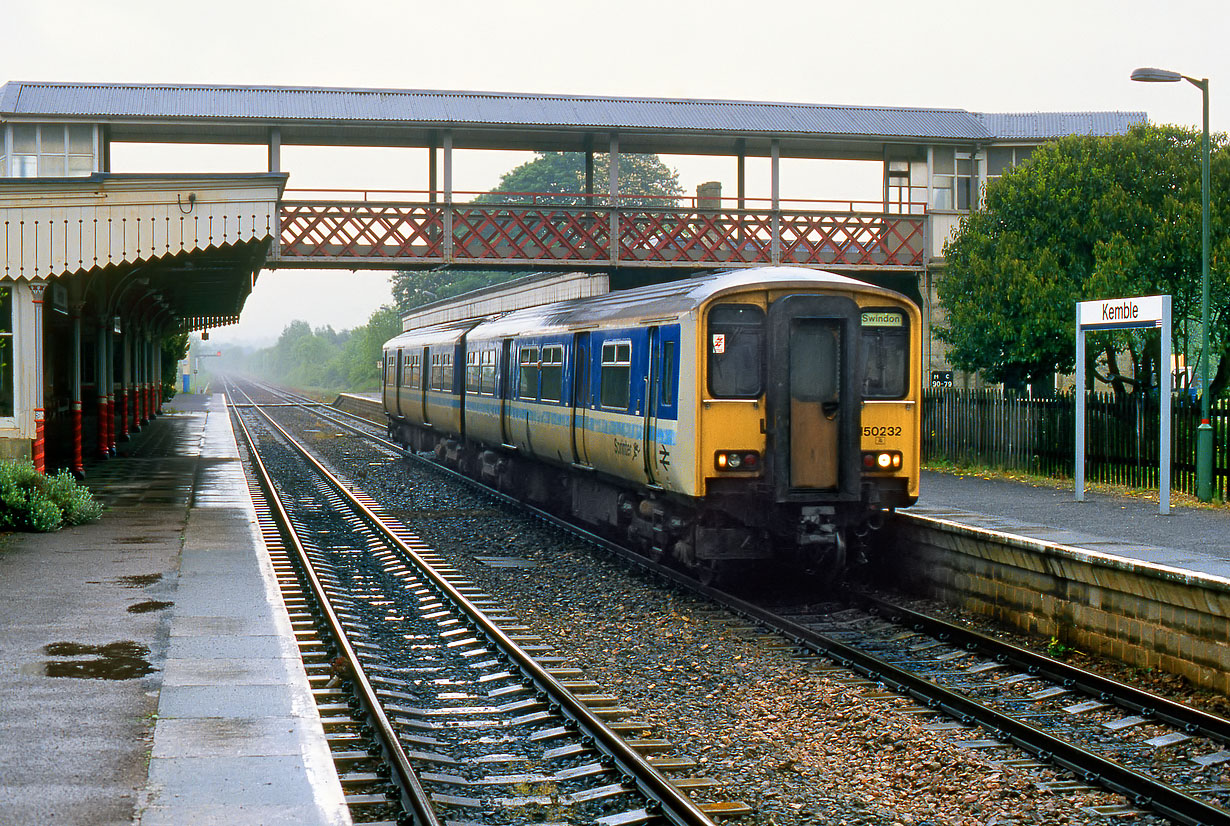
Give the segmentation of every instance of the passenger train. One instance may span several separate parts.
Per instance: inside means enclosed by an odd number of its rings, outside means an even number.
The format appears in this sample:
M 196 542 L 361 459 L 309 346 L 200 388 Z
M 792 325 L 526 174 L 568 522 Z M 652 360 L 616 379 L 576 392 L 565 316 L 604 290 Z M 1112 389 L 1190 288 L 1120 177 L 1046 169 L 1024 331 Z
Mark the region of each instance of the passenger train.
M 919 492 L 921 323 L 917 306 L 900 294 L 837 274 L 793 267 L 764 267 L 708 275 L 410 329 L 384 345 L 383 398 L 390 437 L 515 495 L 708 577 L 740 566 L 792 561 L 810 569 L 838 575 L 846 565 L 848 541 L 880 521 L 884 511 L 913 504 Z

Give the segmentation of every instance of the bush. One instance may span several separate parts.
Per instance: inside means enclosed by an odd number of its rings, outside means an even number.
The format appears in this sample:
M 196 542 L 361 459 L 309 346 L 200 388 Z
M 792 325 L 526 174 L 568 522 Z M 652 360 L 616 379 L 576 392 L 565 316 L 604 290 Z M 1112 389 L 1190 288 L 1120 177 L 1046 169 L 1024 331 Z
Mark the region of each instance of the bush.
M 76 525 L 99 518 L 103 508 L 88 490 L 82 486 L 65 470 L 53 475 L 45 475 L 38 472 L 31 461 L 0 461 L 0 528 L 46 532 L 54 531 L 66 525 Z

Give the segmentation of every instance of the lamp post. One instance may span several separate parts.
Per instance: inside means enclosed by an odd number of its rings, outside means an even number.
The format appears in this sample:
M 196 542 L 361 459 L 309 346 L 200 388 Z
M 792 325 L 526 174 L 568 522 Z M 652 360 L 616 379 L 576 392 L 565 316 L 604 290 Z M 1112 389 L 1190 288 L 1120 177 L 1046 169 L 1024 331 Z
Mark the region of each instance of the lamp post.
M 1210 252 L 1209 185 L 1209 82 L 1207 78 L 1198 80 L 1173 71 L 1154 68 L 1138 68 L 1131 73 L 1131 80 L 1145 82 L 1175 82 L 1185 80 L 1199 88 L 1203 97 L 1203 121 L 1201 171 L 1202 273 L 1201 348 L 1201 422 L 1197 430 L 1196 475 L 1197 498 L 1204 503 L 1212 499 L 1213 468 L 1213 430 L 1211 424 L 1209 404 L 1209 329 L 1210 295 L 1209 262 Z

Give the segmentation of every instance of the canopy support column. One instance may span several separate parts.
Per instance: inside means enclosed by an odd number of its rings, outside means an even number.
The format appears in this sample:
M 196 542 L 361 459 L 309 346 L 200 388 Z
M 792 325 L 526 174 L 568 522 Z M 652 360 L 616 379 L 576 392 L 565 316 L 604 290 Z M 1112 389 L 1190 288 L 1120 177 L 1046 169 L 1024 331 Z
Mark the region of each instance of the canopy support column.
M 33 408 L 35 431 L 31 454 L 36 472 L 45 473 L 46 467 L 45 451 L 44 368 L 43 297 L 47 282 L 30 282 L 33 304 L 34 354 L 33 377 Z
M 609 233 L 609 261 L 612 266 L 617 266 L 619 259 L 620 242 L 619 196 L 619 148 L 618 133 L 612 132 L 610 136 L 609 149 L 609 196 L 610 200 Z

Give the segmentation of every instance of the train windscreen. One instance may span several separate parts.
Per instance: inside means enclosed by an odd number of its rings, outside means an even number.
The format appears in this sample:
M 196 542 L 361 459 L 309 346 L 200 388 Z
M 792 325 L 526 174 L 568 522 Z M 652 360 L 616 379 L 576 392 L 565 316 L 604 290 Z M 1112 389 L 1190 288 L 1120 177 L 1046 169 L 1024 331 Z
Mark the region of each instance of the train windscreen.
M 905 312 L 894 309 L 877 309 L 862 311 L 861 344 L 864 367 L 862 393 L 863 399 L 902 399 L 909 391 L 909 331 Z
M 764 310 L 752 305 L 723 304 L 715 306 L 708 315 L 708 366 L 709 390 L 714 398 L 757 398 L 762 391 L 764 324 Z

